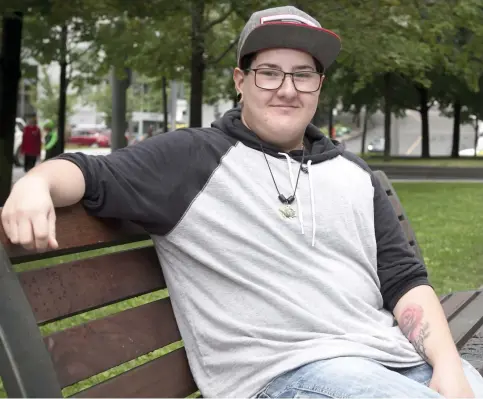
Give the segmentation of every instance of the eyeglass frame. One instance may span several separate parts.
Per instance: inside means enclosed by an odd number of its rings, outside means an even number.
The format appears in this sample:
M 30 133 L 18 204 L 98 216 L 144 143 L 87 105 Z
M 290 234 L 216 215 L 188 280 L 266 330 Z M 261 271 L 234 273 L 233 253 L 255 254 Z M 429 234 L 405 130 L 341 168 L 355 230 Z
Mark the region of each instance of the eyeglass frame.
M 325 77 L 325 74 L 322 72 L 306 70 L 307 71 L 285 72 L 280 69 L 272 68 L 248 68 L 243 71 L 248 72 L 252 71 L 255 73 L 254 80 L 255 86 L 263 90 L 273 91 L 278 90 L 282 87 L 285 81 L 287 75 L 291 75 L 292 83 L 294 87 L 298 92 L 305 93 L 313 93 L 318 91 L 321 87 L 323 78 Z M 257 85 L 257 79 L 256 75 L 258 70 L 273 70 L 278 71 L 284 74 L 284 75 L 280 84 L 277 88 L 271 89 L 264 88 Z M 294 80 L 294 74 L 301 72 L 308 72 L 313 73 L 319 75 L 319 83 L 317 89 L 312 91 L 302 91 L 298 89 Z

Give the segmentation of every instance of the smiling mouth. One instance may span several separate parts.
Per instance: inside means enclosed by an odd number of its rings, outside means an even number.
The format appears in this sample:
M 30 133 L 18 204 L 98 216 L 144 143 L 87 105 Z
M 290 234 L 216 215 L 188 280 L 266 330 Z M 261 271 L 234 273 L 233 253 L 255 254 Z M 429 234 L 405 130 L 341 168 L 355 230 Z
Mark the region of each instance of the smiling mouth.
M 274 105 L 271 107 L 280 108 L 297 108 L 299 107 L 287 105 Z

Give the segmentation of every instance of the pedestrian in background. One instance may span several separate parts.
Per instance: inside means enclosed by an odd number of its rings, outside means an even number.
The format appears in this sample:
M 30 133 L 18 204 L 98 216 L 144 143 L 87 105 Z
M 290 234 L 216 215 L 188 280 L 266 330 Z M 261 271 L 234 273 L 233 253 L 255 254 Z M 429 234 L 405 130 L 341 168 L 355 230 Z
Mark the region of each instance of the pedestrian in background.
M 40 128 L 38 127 L 36 115 L 33 115 L 28 122 L 28 123 L 23 130 L 23 134 L 22 145 L 21 150 L 24 155 L 24 171 L 27 172 L 32 169 L 35 165 L 41 153 L 41 149 L 42 141 Z

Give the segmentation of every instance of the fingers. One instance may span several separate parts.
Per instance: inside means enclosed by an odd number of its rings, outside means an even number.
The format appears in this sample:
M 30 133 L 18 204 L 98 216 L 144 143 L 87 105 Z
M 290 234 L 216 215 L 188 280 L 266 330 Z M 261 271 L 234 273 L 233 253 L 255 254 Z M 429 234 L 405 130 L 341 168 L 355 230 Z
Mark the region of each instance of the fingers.
M 10 219 L 7 212 L 6 213 L 4 208 L 2 214 L 2 222 L 5 233 L 12 243 L 17 244 L 19 243 L 18 238 L 18 231 L 16 222 L 10 222 Z
M 49 243 L 49 221 L 45 215 L 40 214 L 35 216 L 32 220 L 33 238 L 34 243 L 37 250 L 43 250 L 47 248 Z
M 35 249 L 35 243 L 33 235 L 32 226 L 30 219 L 26 217 L 22 217 L 17 221 L 18 235 L 18 242 L 23 246 L 28 249 Z
M 56 219 L 55 210 L 53 209 L 49 212 L 48 217 L 48 232 L 49 230 L 48 237 L 49 237 L 48 242 L 49 246 L 53 249 L 59 248 L 58 247 L 58 243 L 56 239 Z
M 27 214 L 13 213 L 13 214 L 4 208 L 2 214 L 2 222 L 5 233 L 13 244 L 19 244 L 23 246 L 27 249 L 45 250 L 49 247 L 53 249 L 59 248 L 56 238 L 56 231 L 55 226 L 56 218 L 54 209 L 51 209 L 47 214 L 43 213 L 35 213 L 31 216 Z

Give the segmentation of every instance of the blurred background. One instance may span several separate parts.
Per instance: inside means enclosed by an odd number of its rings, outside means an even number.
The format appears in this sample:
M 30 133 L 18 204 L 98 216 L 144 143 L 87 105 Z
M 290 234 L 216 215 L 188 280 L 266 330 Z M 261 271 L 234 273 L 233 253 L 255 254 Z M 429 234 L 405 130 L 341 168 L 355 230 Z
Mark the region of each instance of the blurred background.
M 82 151 L 101 154 L 135 143 L 150 136 L 186 126 L 207 126 L 237 103 L 232 80 L 238 35 L 251 13 L 259 9 L 288 4 L 280 1 L 229 1 L 195 0 L 180 2 L 164 0 L 138 1 L 108 0 L 1 0 L 2 36 L 0 85 L 0 141 L 3 151 L 0 173 L 1 198 L 5 197 L 13 181 L 22 174 L 23 156 L 21 149 L 22 131 L 31 116 L 36 114 L 40 128 L 45 120 L 54 121 L 59 137 L 51 156 L 66 151 Z M 326 134 L 344 143 L 348 149 L 365 157 L 460 158 L 477 158 L 483 154 L 483 97 L 481 91 L 483 83 L 483 0 L 434 1 L 358 0 L 334 1 L 298 0 L 290 3 L 317 18 L 325 28 L 335 31 L 342 39 L 342 51 L 335 65 L 328 71 L 314 123 Z

